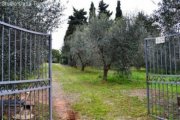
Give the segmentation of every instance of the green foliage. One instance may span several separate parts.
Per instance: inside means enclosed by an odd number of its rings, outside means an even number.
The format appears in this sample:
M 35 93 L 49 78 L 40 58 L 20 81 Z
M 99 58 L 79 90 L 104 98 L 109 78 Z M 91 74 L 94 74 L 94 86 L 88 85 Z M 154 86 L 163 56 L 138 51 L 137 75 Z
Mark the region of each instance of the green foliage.
M 111 45 L 112 38 L 110 37 L 111 35 L 110 29 L 113 23 L 113 21 L 109 20 L 107 16 L 102 14 L 100 18 L 93 19 L 89 25 L 89 32 L 90 36 L 89 40 L 89 44 L 91 44 L 92 54 L 94 54 L 93 62 L 95 62 L 99 61 L 98 65 L 99 64 L 103 64 L 102 65 L 104 69 L 103 78 L 103 80 L 107 80 L 107 78 L 108 70 L 109 70 L 114 58 L 113 56 L 116 56 L 116 53 L 113 53 L 113 47 L 115 46 Z
M 68 64 L 69 50 L 70 49 L 66 42 L 65 42 L 63 47 L 62 45 L 62 54 L 60 55 L 62 55 L 61 59 L 61 63 L 67 65 Z
M 149 37 L 155 37 L 159 36 L 161 31 L 158 29 L 160 27 L 158 25 L 154 24 L 156 20 L 155 19 L 154 17 L 149 17 L 151 16 L 146 15 L 142 12 L 138 12 L 138 15 L 136 17 L 136 21 L 135 19 L 136 24 L 140 24 L 143 25 L 143 26 L 145 29 Z
M 139 12 L 137 16 L 134 19 L 135 23 L 135 27 L 136 25 L 137 27 L 143 29 L 141 30 L 137 30 L 139 33 L 138 40 L 138 44 L 136 52 L 134 55 L 135 55 L 133 61 L 133 66 L 134 66 L 138 69 L 142 68 L 140 67 L 145 67 L 144 56 L 144 38 L 148 36 L 149 37 L 154 37 L 159 36 L 160 32 L 160 30 L 159 30 L 157 25 L 153 25 L 153 24 L 155 21 L 153 17 L 150 17 L 146 15 L 142 12 Z
M 3 76 L 1 71 L 0 76 L 2 81 L 7 80 L 23 80 L 28 79 L 33 73 L 37 74 L 40 72 L 36 72 L 43 63 L 47 61 L 46 57 L 48 53 L 47 50 L 48 46 L 47 45 L 47 41 L 49 38 L 49 36 L 44 36 L 31 34 L 18 30 L 12 29 L 8 27 L 3 28 L 1 24 L 0 31 L 0 36 L 2 39 L 0 42 L 0 51 L 3 51 L 0 61 L 2 63 L 0 67 L 3 67 Z M 11 1 L 7 0 L 1 0 L 0 5 L 0 20 L 10 24 L 30 30 L 46 33 L 55 30 L 61 22 L 62 13 L 64 9 L 60 1 L 56 0 L 53 1 L 43 0 L 16 0 Z M 3 5 L 1 4 L 6 3 Z
M 126 75 L 129 73 L 129 69 L 132 64 L 133 64 L 132 59 L 136 56 L 138 56 L 137 52 L 140 47 L 139 47 L 143 40 L 146 34 L 145 33 L 145 28 L 139 23 L 134 20 L 136 19 L 129 19 L 124 17 L 123 19 L 116 20 L 116 22 L 114 22 L 107 17 L 106 14 L 101 14 L 101 18 L 97 17 L 91 20 L 91 22 L 87 25 L 82 26 L 78 27 L 84 29 L 76 29 L 76 30 L 73 35 L 70 36 L 69 39 L 70 54 L 73 55 L 75 60 L 77 60 L 81 61 L 81 66 L 85 66 L 86 64 L 84 63 L 91 63 L 91 65 L 96 66 L 103 66 L 103 80 L 107 80 L 108 71 L 109 71 L 111 67 L 112 67 L 119 70 L 122 74 Z
M 107 10 L 108 6 L 103 0 L 101 0 L 99 4 L 99 17 L 94 17 L 88 24 L 84 24 L 83 26 L 79 23 L 80 26 L 76 27 L 71 35 L 65 39 L 69 42 L 65 42 L 63 49 L 67 48 L 69 49 L 66 55 L 71 57 L 76 64 L 80 61 L 82 67 L 88 64 L 94 66 L 99 66 L 103 67 L 103 80 L 107 80 L 108 72 L 111 68 L 118 70 L 120 74 L 127 75 L 130 73 L 130 68 L 133 64 L 138 68 L 144 66 L 144 49 L 143 44 L 144 39 L 151 31 L 155 31 L 156 28 L 151 26 L 152 21 L 146 16 L 142 13 L 140 13 L 135 17 L 123 17 L 122 12 L 120 6 L 120 1 L 117 2 L 117 12 L 115 21 L 110 19 L 111 13 Z M 95 13 L 95 8 L 93 3 L 91 3 L 90 14 L 91 15 Z M 70 17 L 75 19 L 75 12 L 74 17 Z M 73 10 L 76 12 L 78 10 Z M 81 30 L 78 28 L 83 28 Z M 69 22 L 72 23 L 74 22 Z
M 90 59 L 92 55 L 90 54 L 92 54 L 91 49 L 88 44 L 87 41 L 88 43 L 88 32 L 87 34 L 88 28 L 85 26 L 78 26 L 72 36 L 70 36 L 69 44 L 70 48 L 70 52 L 72 56 L 73 55 L 75 60 L 78 66 L 80 63 L 81 67 L 81 70 L 84 71 L 85 67 L 90 64 Z
M 112 14 L 113 13 L 108 10 L 106 9 L 110 6 L 105 3 L 103 2 L 105 1 L 101 0 L 99 4 L 99 17 L 103 14 L 104 14 L 109 17 L 112 15 Z
M 117 1 L 116 14 L 115 19 L 119 19 L 122 18 L 122 14 L 121 5 L 120 1 Z
M 60 63 L 61 61 L 60 62 L 61 58 L 61 54 L 59 50 L 53 49 L 52 50 L 52 62 L 55 63 Z
M 33 1 L 35 0 L 15 0 L 11 1 L 11 6 L 9 2 L 9 0 L 1 0 L 0 5 L 1 3 L 0 13 L 1 21 L 3 18 L 5 22 L 17 25 L 17 26 L 21 26 L 21 27 L 33 30 L 38 31 L 46 32 L 51 31 L 58 27 L 58 26 L 61 22 L 61 17 L 64 10 L 64 8 L 60 1 L 58 0 L 51 1 L 45 0 L 40 0 L 42 1 L 37 0 Z M 6 3 L 4 6 L 3 3 Z M 9 20 L 10 17 L 10 22 Z
M 75 60 L 74 59 L 74 55 L 73 57 L 70 53 L 70 46 L 68 44 L 69 41 L 67 40 L 71 40 L 68 38 L 73 34 L 76 29 L 76 28 L 78 25 L 82 25 L 87 23 L 87 19 L 85 15 L 88 13 L 83 10 L 85 9 L 76 10 L 78 9 L 73 8 L 74 12 L 73 11 L 73 15 L 69 16 L 69 20 L 68 23 L 69 25 L 64 38 L 64 45 L 62 51 L 62 55 L 64 59 L 64 64 L 67 63 L 72 66 L 76 66 Z
M 89 21 L 94 18 L 96 17 L 96 9 L 93 2 L 91 2 L 91 5 L 89 11 Z
M 113 53 L 117 53 L 114 61 L 114 62 L 113 66 L 118 69 L 119 69 L 120 73 L 125 75 L 129 74 L 129 69 L 133 63 L 136 56 L 137 56 L 137 52 L 141 42 L 142 42 L 145 37 L 146 33 L 144 27 L 140 24 L 138 24 L 136 23 L 134 18 L 128 19 L 130 18 L 123 18 L 123 19 L 116 21 L 112 29 L 112 38 L 111 45 L 114 46 Z
M 159 4 L 159 8 L 155 13 L 156 18 L 157 22 L 159 22 L 161 26 L 160 26 L 162 31 L 166 33 L 172 33 L 177 32 L 176 28 L 175 28 L 176 26 L 179 22 L 179 18 L 180 10 L 179 12 L 180 6 L 179 1 L 177 0 L 162 0 L 161 4 L 160 2 Z
M 84 16 L 88 13 L 83 10 L 85 9 L 76 10 L 78 9 L 73 8 L 73 15 L 69 16 L 69 21 L 68 22 L 69 26 L 66 32 L 65 38 L 64 41 L 66 41 L 68 36 L 72 35 L 76 28 L 76 26 L 81 25 L 87 23 L 87 18 Z

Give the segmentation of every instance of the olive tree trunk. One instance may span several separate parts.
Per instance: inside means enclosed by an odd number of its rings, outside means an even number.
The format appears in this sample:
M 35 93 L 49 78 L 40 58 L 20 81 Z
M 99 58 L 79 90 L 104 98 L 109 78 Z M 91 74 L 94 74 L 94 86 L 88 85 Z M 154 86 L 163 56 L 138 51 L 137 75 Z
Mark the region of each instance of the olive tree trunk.
M 104 68 L 103 73 L 103 80 L 106 81 L 107 81 L 108 74 L 109 68 L 110 70 L 110 65 L 104 65 L 104 66 L 103 70 Z

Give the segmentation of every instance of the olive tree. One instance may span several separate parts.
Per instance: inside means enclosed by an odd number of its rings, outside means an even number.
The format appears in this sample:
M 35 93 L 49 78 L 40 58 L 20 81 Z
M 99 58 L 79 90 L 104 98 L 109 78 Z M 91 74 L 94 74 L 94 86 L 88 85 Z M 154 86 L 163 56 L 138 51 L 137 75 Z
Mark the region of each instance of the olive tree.
M 142 24 L 138 24 L 136 23 L 134 18 L 132 16 L 130 19 L 124 17 L 124 18 L 120 20 L 115 23 L 112 29 L 112 39 L 113 39 L 111 43 L 114 47 L 114 53 L 117 53 L 117 56 L 115 57 L 115 61 L 114 65 L 118 68 L 120 72 L 124 74 L 128 74 L 129 72 L 129 68 L 134 64 L 138 57 L 140 58 L 138 60 L 145 61 L 143 60 L 145 59 L 138 55 L 142 54 L 143 57 L 143 53 L 144 54 L 142 50 L 143 46 L 142 42 L 146 35 L 146 31 Z M 143 61 L 142 63 L 144 63 Z M 139 52 L 140 50 L 140 53 Z
M 18 26 L 26 29 L 40 32 L 44 32 L 46 33 L 52 31 L 56 28 L 61 24 L 62 16 L 64 8 L 62 4 L 59 0 L 51 0 L 53 1 L 45 0 L 15 0 L 11 1 L 7 0 L 1 0 L 0 3 L 0 21 L 3 21 L 12 25 Z M 13 79 L 20 79 L 19 72 L 21 68 L 20 67 L 20 60 L 22 64 L 22 79 L 26 79 L 27 76 L 33 74 L 30 70 L 31 65 L 30 60 L 31 59 L 26 59 L 26 57 L 22 57 L 22 59 L 20 59 L 22 54 L 22 56 L 26 55 L 26 49 L 28 52 L 31 47 L 31 51 L 36 51 L 41 48 L 42 44 L 46 44 L 45 40 L 40 44 L 41 39 L 49 39 L 44 37 L 36 36 L 36 39 L 34 35 L 23 33 L 22 31 L 22 36 L 20 31 L 17 30 L 15 35 L 14 29 L 9 29 L 9 27 L 4 27 L 4 30 L 2 26 L 0 28 L 0 33 L 4 34 L 0 34 L 0 38 L 4 38 L 4 40 L 0 40 L 0 50 L 3 49 L 4 53 L 5 54 L 1 57 L 4 57 L 3 62 L 1 58 L 0 63 L 2 63 L 4 63 L 3 64 L 4 75 L 8 75 L 8 71 L 11 74 L 9 79 L 8 76 L 4 76 L 4 80 Z M 35 64 L 37 65 L 37 68 L 34 64 L 33 68 L 34 72 L 43 63 L 39 62 Z M 37 54 L 32 54 L 32 57 L 28 56 L 28 58 L 34 59 L 38 58 L 35 55 L 40 53 L 35 53 Z M 47 53 L 47 49 L 43 47 L 44 51 L 44 55 L 48 54 Z M 12 68 L 12 66 L 16 66 L 16 74 Z M 20 39 L 22 39 L 22 47 L 20 44 Z M 30 39 L 35 41 L 30 43 Z M 10 61 L 10 66 L 8 62 L 5 61 Z M 0 72 L 0 77 L 3 76 Z M 16 46 L 15 44 L 14 40 L 16 40 Z M 9 48 L 11 49 L 9 54 Z M 13 51 L 16 49 L 16 52 Z M 12 55 L 9 57 L 7 56 Z M 1 68 L 2 64 L 0 66 Z M 10 68 L 11 65 L 11 70 Z
M 52 31 L 60 25 L 62 21 L 62 19 L 64 8 L 60 0 L 51 0 L 53 1 L 47 0 L 15 0 L 11 1 L 7 0 L 1 0 L 0 5 L 0 19 L 8 23 L 22 27 L 27 29 L 39 31 L 44 32 Z
M 72 39 L 69 43 L 70 48 L 70 52 L 73 57 L 74 55 L 74 57 L 76 61 L 76 63 L 80 63 L 81 65 L 81 70 L 84 71 L 85 67 L 90 64 L 91 51 L 91 49 L 88 43 L 89 36 L 88 33 L 88 29 L 86 25 L 81 25 L 83 26 L 79 26 L 75 29 L 77 30 L 73 33 L 74 34 L 70 36 L 70 39 Z
M 76 30 L 72 35 L 68 37 L 69 41 L 70 51 L 71 56 L 72 56 L 81 64 L 82 72 L 86 66 L 86 65 L 90 65 L 103 67 L 103 80 L 107 81 L 108 72 L 110 69 L 114 69 L 119 71 L 124 74 L 130 73 L 129 72 L 129 68 L 134 64 L 133 59 L 134 59 L 139 56 L 137 56 L 137 52 L 142 46 L 141 42 L 145 36 L 144 32 L 145 33 L 146 33 L 144 28 L 142 24 L 137 24 L 134 18 L 130 17 L 129 18 L 124 17 L 121 19 L 115 21 L 108 19 L 110 18 L 106 15 L 101 14 L 101 17 L 96 17 L 93 19 L 91 21 L 88 25 L 82 25 L 76 28 Z
M 107 78 L 108 72 L 110 68 L 113 61 L 113 56 L 116 56 L 116 53 L 113 53 L 113 46 L 111 44 L 110 31 L 111 27 L 113 23 L 113 21 L 109 20 L 104 14 L 101 18 L 97 18 L 93 19 L 89 25 L 89 31 L 90 37 L 89 44 L 93 45 L 91 46 L 93 51 L 94 57 L 96 57 L 97 61 L 100 61 L 99 65 L 100 64 L 102 64 L 103 68 L 103 80 L 107 80 Z
M 109 20 L 106 16 L 104 16 L 100 18 L 94 18 L 89 25 L 89 32 L 90 36 L 89 43 L 90 44 L 93 51 L 93 58 L 95 57 L 97 61 L 101 62 L 98 64 L 102 64 L 103 68 L 103 80 L 107 80 L 108 72 L 111 68 L 112 68 L 122 72 L 120 73 L 129 73 L 129 69 L 132 64 L 133 64 L 133 60 L 136 54 L 136 51 L 138 51 L 139 41 L 143 37 L 142 34 L 144 30 L 142 26 L 138 25 L 136 25 L 133 19 L 123 18 L 116 21 Z

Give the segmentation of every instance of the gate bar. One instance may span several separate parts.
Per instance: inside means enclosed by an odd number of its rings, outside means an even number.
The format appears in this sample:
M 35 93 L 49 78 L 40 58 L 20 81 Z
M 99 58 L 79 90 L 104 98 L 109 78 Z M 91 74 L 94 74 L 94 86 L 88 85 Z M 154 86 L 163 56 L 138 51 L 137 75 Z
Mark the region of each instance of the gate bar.
M 176 33 L 177 34 L 166 35 L 161 37 L 171 37 L 180 35 L 180 33 Z M 150 38 L 145 38 L 145 40 L 151 40 L 156 38 L 158 37 L 148 37 Z
M 0 93 L 0 96 L 6 95 L 10 95 L 20 93 L 33 91 L 38 90 L 46 89 L 50 89 L 52 87 L 50 86 L 42 86 L 44 87 L 39 87 L 26 89 L 22 90 L 18 90 L 10 92 L 6 92 Z M 51 120 L 52 120 L 52 119 L 51 118 Z
M 147 59 L 148 61 L 147 57 L 148 59 L 147 52 L 147 40 L 145 39 L 144 47 L 145 49 L 145 57 L 146 71 L 146 82 L 147 86 L 146 84 L 147 88 L 147 98 L 148 106 L 147 104 L 148 110 L 148 114 L 150 114 L 150 106 L 149 101 L 150 103 L 149 98 L 149 87 L 148 83 L 149 85 L 148 80 L 148 66 Z
M 49 99 L 50 97 L 49 104 L 49 109 L 50 117 L 49 115 L 50 119 L 51 120 L 52 120 L 52 35 L 50 35 L 49 38 L 49 77 L 50 81 L 49 82 L 49 86 L 51 86 L 49 89 Z
M 21 31 L 30 33 L 38 35 L 44 35 L 49 36 L 50 34 L 43 33 L 39 32 L 37 32 L 29 30 L 16 26 L 10 24 L 0 21 L 0 24 L 4 26 L 5 26 L 19 30 L 21 30 Z
M 49 81 L 51 79 L 40 79 L 36 80 L 24 80 L 12 81 L 8 81 L 0 82 L 0 85 L 2 85 L 9 84 L 7 85 L 12 84 L 25 83 L 38 82 Z

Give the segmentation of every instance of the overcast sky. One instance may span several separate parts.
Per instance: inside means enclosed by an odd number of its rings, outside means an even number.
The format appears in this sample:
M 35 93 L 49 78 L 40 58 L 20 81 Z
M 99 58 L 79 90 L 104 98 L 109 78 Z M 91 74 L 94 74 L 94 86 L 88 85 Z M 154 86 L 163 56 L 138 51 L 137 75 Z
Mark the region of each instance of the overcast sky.
M 68 26 L 67 21 L 68 23 L 68 16 L 72 15 L 73 11 L 72 7 L 74 7 L 77 9 L 79 9 L 84 8 L 87 12 L 89 15 L 89 10 L 91 1 L 95 3 L 94 4 L 96 8 L 96 10 L 98 9 L 98 5 L 100 0 L 61 0 L 61 1 L 64 5 L 66 8 L 65 12 L 64 10 L 64 15 L 63 20 L 65 20 L 63 24 L 55 31 L 54 31 L 52 35 L 53 39 L 53 43 L 52 45 L 53 49 L 61 49 L 62 45 L 63 47 L 63 42 L 64 36 Z M 156 5 L 162 0 L 121 0 L 121 7 L 123 14 L 127 14 L 132 13 L 134 14 L 138 12 L 139 11 L 145 11 L 143 12 L 150 15 L 152 14 L 154 10 L 156 10 L 158 6 Z M 109 4 L 108 10 L 114 11 L 113 12 L 112 18 L 116 17 L 115 16 L 115 11 L 117 3 L 117 0 L 104 0 L 105 3 Z

